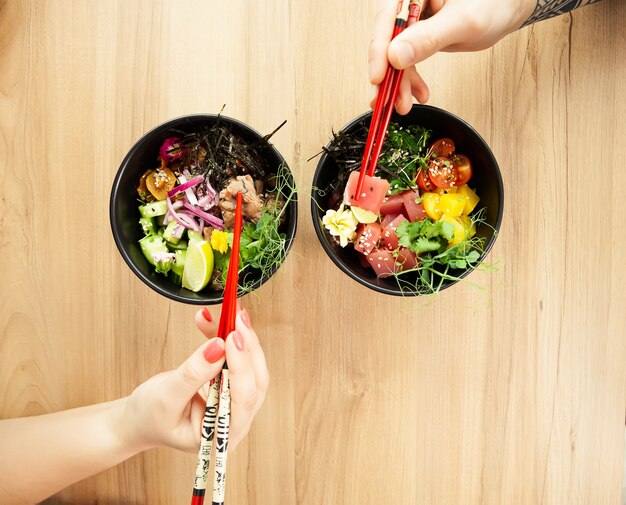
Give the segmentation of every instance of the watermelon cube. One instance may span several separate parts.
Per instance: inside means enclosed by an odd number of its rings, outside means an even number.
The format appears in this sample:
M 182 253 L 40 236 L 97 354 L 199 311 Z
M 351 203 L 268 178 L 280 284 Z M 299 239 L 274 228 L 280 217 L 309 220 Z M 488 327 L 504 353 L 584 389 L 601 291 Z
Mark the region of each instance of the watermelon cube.
M 412 222 L 420 221 L 427 217 L 426 212 L 422 203 L 416 203 L 416 199 L 419 198 L 419 193 L 410 190 L 401 194 L 403 201 L 404 213 L 408 219 Z
M 407 220 L 403 215 L 399 215 L 383 229 L 382 236 L 383 243 L 385 248 L 392 251 L 398 248 L 398 244 L 399 240 L 395 232 L 400 223 Z
M 365 176 L 361 192 L 358 196 L 358 201 L 355 194 L 358 183 L 359 175 L 359 171 L 354 171 L 350 173 L 344 193 L 344 204 L 357 207 L 379 214 L 384 199 L 389 187 L 389 182 L 384 179 L 376 177 Z
M 395 264 L 395 259 L 391 251 L 383 249 L 375 249 L 372 253 L 367 256 L 367 258 L 370 264 L 379 278 L 383 278 L 391 276 L 394 272 L 398 270 Z
M 396 259 L 396 262 L 402 264 L 402 270 L 410 270 L 418 266 L 419 262 L 418 256 L 411 250 L 407 248 L 403 247 L 399 249 Z
M 398 194 L 396 195 L 392 195 L 384 198 L 383 203 L 380 209 L 380 214 L 384 216 L 392 214 L 393 215 L 397 215 L 403 213 L 404 207 L 404 198 L 402 194 Z
M 382 234 L 382 226 L 378 223 L 370 223 L 372 224 L 360 225 L 358 232 L 357 239 L 354 245 L 354 249 L 364 255 L 369 255 L 377 246 Z

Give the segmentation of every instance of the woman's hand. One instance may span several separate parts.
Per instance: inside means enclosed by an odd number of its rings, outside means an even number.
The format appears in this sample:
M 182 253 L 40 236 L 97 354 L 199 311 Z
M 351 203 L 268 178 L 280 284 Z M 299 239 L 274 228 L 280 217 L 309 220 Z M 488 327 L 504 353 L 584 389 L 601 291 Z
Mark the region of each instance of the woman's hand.
M 529 17 L 537 4 L 536 0 L 429 0 L 425 18 L 410 26 L 390 43 L 397 9 L 397 0 L 381 0 L 369 52 L 369 77 L 372 84 L 379 85 L 383 79 L 389 63 L 398 69 L 406 69 L 396 103 L 396 109 L 401 114 L 409 113 L 412 105 L 412 94 L 421 104 L 429 100 L 429 88 L 415 69 L 415 65 L 440 51 L 450 52 L 483 50 L 490 47 L 505 36 L 520 27 Z
M 134 390 L 130 396 L 122 400 L 123 404 L 116 428 L 123 442 L 143 450 L 158 446 L 166 446 L 189 452 L 197 452 L 200 444 L 201 426 L 205 410 L 207 385 L 221 370 L 226 359 L 230 373 L 231 407 L 229 450 L 233 450 L 247 433 L 254 417 L 264 401 L 269 382 L 269 377 L 264 355 L 257 336 L 250 323 L 250 316 L 246 310 L 239 310 L 236 319 L 236 330 L 229 335 L 225 342 L 216 337 L 217 326 L 206 308 L 195 314 L 195 324 L 209 340 L 199 348 L 176 369 L 154 376 Z

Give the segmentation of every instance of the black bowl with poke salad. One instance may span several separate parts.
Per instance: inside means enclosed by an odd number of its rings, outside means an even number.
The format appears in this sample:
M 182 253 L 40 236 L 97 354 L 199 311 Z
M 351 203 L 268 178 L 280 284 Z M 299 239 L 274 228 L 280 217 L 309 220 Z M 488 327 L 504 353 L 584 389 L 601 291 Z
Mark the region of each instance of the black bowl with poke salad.
M 220 115 L 201 114 L 176 118 L 158 126 L 139 139 L 123 160 L 113 183 L 110 202 L 110 217 L 113 235 L 120 253 L 133 272 L 146 284 L 159 293 L 176 301 L 193 304 L 216 304 L 222 301 L 232 244 L 236 194 L 243 193 L 243 226 L 240 246 L 239 295 L 256 289 L 273 275 L 285 259 L 295 236 L 297 221 L 297 206 L 295 182 L 285 160 L 269 141 L 274 132 L 264 136 L 242 122 Z
M 317 236 L 329 257 L 347 275 L 371 289 L 391 295 L 414 296 L 435 293 L 454 284 L 482 265 L 497 236 L 503 214 L 503 184 L 498 164 L 488 145 L 470 125 L 453 114 L 433 106 L 415 105 L 407 116 L 393 115 L 385 139 L 379 161 L 372 176 L 365 175 L 359 195 L 356 190 L 372 112 L 357 117 L 336 134 L 324 149 L 314 175 L 311 212 Z

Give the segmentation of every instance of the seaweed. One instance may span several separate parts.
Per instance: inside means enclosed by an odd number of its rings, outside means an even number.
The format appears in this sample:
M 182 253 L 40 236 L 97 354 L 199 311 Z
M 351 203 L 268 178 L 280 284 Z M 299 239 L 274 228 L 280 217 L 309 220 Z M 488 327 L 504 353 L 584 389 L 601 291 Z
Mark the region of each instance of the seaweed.
M 274 131 L 258 140 L 251 142 L 246 140 L 233 131 L 232 125 L 221 122 L 219 116 L 217 120 L 211 127 L 204 127 L 197 131 L 184 134 L 180 140 L 185 149 L 180 161 L 181 165 L 189 167 L 192 175 L 203 175 L 218 191 L 227 185 L 231 178 L 240 175 L 250 175 L 255 180 L 264 180 L 271 170 L 265 158 L 265 151 L 271 148 L 270 139 L 286 122 L 281 123 Z

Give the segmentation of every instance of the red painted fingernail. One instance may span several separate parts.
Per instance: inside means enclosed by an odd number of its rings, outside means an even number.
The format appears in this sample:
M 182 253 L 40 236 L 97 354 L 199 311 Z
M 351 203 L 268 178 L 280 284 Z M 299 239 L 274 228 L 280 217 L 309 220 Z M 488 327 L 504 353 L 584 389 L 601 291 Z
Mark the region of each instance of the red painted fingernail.
M 232 334 L 233 340 L 236 347 L 239 351 L 243 351 L 245 347 L 245 344 L 242 336 L 238 331 L 234 331 Z
M 252 327 L 251 324 L 250 316 L 247 310 L 248 309 L 243 308 L 241 312 L 241 319 L 245 325 L 246 327 L 250 328 Z
M 208 309 L 207 308 L 203 308 L 202 310 L 202 314 L 205 319 L 209 322 L 212 322 L 213 320 L 212 316 Z
M 206 360 L 211 363 L 214 363 L 221 359 L 224 355 L 224 347 L 220 339 L 214 339 L 204 351 L 203 354 Z

